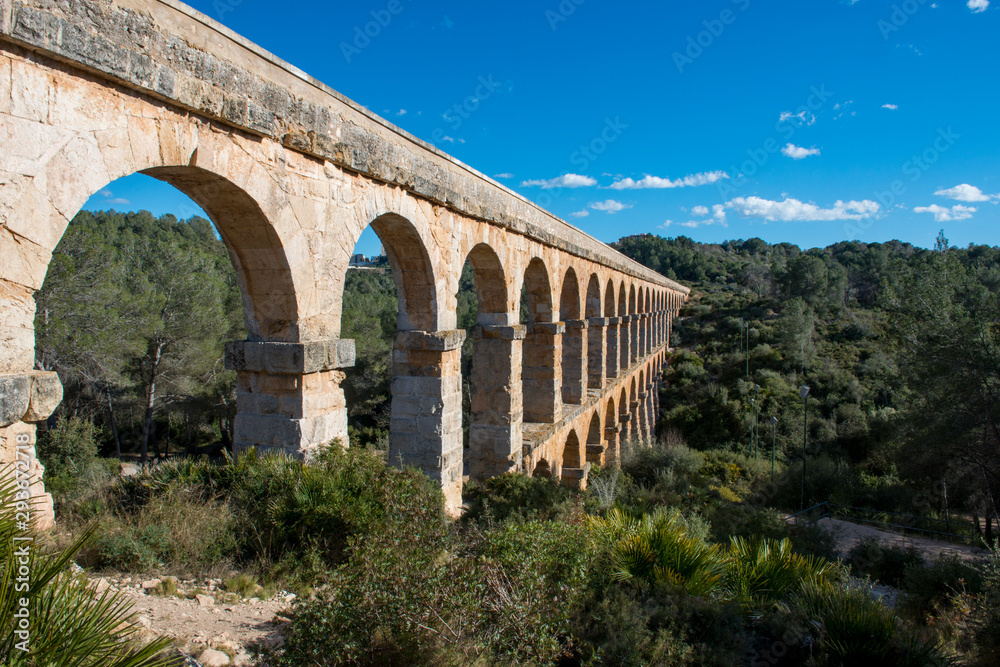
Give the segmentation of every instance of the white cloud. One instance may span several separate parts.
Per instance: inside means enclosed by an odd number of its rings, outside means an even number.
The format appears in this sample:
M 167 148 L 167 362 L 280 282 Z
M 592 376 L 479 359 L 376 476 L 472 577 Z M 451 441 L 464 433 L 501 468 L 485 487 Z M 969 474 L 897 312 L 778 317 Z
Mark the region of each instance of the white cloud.
M 808 111 L 804 109 L 803 110 L 795 114 L 789 111 L 783 112 L 779 115 L 779 122 L 784 123 L 793 119 L 797 120 L 799 124 L 812 125 L 816 122 L 816 116 Z
M 508 179 L 513 178 L 514 174 L 506 172 L 502 173 L 494 174 L 493 178 L 496 179 Z
M 971 207 L 960 205 L 956 205 L 951 208 L 943 207 L 936 204 L 924 207 L 916 207 L 912 210 L 917 213 L 933 213 L 936 222 L 960 221 L 971 218 L 973 213 L 977 211 L 976 207 Z
M 796 160 L 800 160 L 810 156 L 820 155 L 820 149 L 812 148 L 808 149 L 803 147 L 797 146 L 789 142 L 782 150 L 781 152 L 786 156 Z
M 934 193 L 935 195 L 970 203 L 991 201 L 995 203 L 1000 201 L 1000 195 L 989 195 L 981 191 L 978 187 L 967 184 L 961 184 L 952 188 L 939 190 Z
M 407 110 L 401 108 L 396 114 L 396 116 L 402 116 L 407 114 Z
M 447 135 L 442 137 L 442 141 L 445 141 L 451 143 L 457 143 L 464 144 L 467 142 L 463 139 L 459 138 L 457 139 Z
M 576 212 L 570 213 L 570 217 L 581 218 L 586 217 L 590 215 L 590 212 L 585 209 Z
M 120 197 L 115 197 L 113 193 L 110 189 L 106 188 L 98 192 L 100 195 L 106 199 L 106 204 L 115 205 L 130 205 L 131 203 L 129 199 Z
M 521 187 L 540 187 L 544 189 L 588 187 L 596 185 L 597 181 L 592 177 L 570 173 L 551 179 L 540 179 L 526 180 L 521 183 Z
M 613 214 L 632 207 L 632 204 L 627 204 L 611 199 L 601 202 L 593 202 L 589 204 L 590 208 L 595 210 L 602 211 Z
M 898 105 L 894 104 L 885 104 L 881 107 L 885 109 L 893 110 L 894 111 L 899 109 Z
M 967 6 L 974 13 L 980 13 L 986 11 L 990 4 L 989 0 L 968 0 Z
M 672 220 L 665 221 L 660 227 L 666 230 L 673 225 L 689 228 L 697 228 L 703 226 L 713 225 L 717 224 L 723 227 L 728 227 L 724 205 L 718 204 L 713 206 L 711 211 L 712 217 L 708 219 L 696 220 L 691 220 L 684 222 L 676 222 Z M 705 216 L 709 215 L 709 209 L 704 206 L 696 206 L 692 208 L 692 213 L 697 216 Z
M 758 217 L 769 221 L 800 222 L 844 220 L 859 220 L 873 217 L 879 213 L 880 205 L 876 202 L 869 200 L 844 202 L 839 199 L 832 208 L 824 209 L 810 203 L 805 203 L 792 197 L 780 202 L 768 200 L 754 196 L 745 198 L 741 196 L 726 203 L 725 208 L 730 209 L 744 217 Z
M 659 189 L 693 187 L 711 184 L 723 179 L 728 179 L 729 175 L 722 171 L 714 171 L 689 175 L 675 180 L 648 175 L 637 181 L 631 178 L 618 179 L 609 188 L 618 190 L 633 189 Z

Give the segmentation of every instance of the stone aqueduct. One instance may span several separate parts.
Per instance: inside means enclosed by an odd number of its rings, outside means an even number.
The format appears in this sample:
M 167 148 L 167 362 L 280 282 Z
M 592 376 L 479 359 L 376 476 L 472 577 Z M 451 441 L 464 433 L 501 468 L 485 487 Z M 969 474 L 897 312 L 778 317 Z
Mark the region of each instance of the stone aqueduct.
M 361 232 L 371 224 L 390 257 L 400 301 L 393 365 L 390 460 L 416 465 L 441 482 L 451 510 L 459 505 L 464 465 L 476 479 L 514 470 L 584 486 L 590 464 L 614 462 L 625 440 L 649 438 L 657 405 L 656 386 L 668 349 L 671 321 L 689 290 L 628 259 L 472 169 L 402 131 L 176 0 L 0 0 L 0 438 L 4 462 L 32 456 L 35 425 L 53 412 L 62 395 L 57 376 L 34 370 L 34 295 L 43 283 L 50 258 L 68 223 L 91 196 L 119 177 L 140 172 L 168 182 L 187 194 L 210 215 L 229 250 L 242 290 L 249 337 L 227 346 L 227 364 L 239 372 L 236 445 L 283 448 L 301 455 L 336 438 L 347 440 L 347 412 L 341 382 L 354 357 L 353 341 L 340 339 L 341 296 L 350 256 Z M 465 261 L 474 267 L 479 303 L 478 325 L 467 334 L 475 338 L 469 449 L 463 452 L 460 354 L 466 331 L 456 330 L 456 291 Z M 528 292 L 528 324 L 519 324 L 522 284 Z M 33 493 L 46 499 L 39 480 Z

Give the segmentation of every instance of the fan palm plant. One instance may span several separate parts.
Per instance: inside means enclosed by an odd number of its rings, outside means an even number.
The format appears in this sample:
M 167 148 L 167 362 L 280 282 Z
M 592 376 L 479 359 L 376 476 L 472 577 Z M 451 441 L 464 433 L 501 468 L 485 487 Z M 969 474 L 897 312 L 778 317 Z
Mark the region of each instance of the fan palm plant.
M 793 552 L 791 542 L 786 538 L 779 541 L 767 538 L 751 540 L 733 536 L 730 543 L 726 572 L 726 582 L 730 595 L 748 610 L 763 610 L 799 591 L 805 584 L 829 581 L 834 567 L 822 558 L 800 555 Z
M 9 468 L 0 472 L 0 618 L 0 652 L 4 665 L 11 667 L 153 667 L 179 665 L 177 660 L 163 655 L 171 640 L 161 639 L 145 644 L 139 642 L 140 632 L 135 613 L 124 596 L 109 589 L 98 595 L 83 575 L 73 575 L 67 569 L 71 559 L 92 536 L 92 530 L 85 531 L 71 546 L 59 553 L 49 552 L 36 542 L 16 538 L 34 538 L 20 530 L 16 519 L 15 484 Z M 23 627 L 22 620 L 28 622 L 27 643 L 14 631 Z M 21 618 L 26 609 L 27 619 Z
M 705 596 L 718 592 L 724 582 L 725 560 L 723 553 L 718 546 L 710 546 L 698 539 L 690 537 L 678 511 L 668 512 L 662 508 L 637 519 L 616 508 L 611 510 L 605 518 L 591 518 L 591 525 L 605 539 L 610 541 L 614 578 L 620 581 L 638 579 L 649 583 L 662 582 L 682 587 L 692 595 Z

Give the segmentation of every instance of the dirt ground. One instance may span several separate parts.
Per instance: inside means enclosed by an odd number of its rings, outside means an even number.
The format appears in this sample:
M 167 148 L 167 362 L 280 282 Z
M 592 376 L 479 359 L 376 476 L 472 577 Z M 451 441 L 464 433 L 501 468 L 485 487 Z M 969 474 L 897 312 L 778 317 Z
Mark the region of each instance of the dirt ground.
M 881 530 L 867 526 L 837 519 L 825 518 L 816 523 L 822 527 L 832 532 L 836 539 L 838 551 L 842 557 L 846 557 L 847 553 L 864 537 L 875 537 L 882 541 L 903 546 L 913 546 L 920 550 L 929 561 L 941 554 L 954 554 L 964 559 L 969 560 L 988 555 L 986 550 L 964 545 L 923 538 L 919 538 Z
M 180 595 L 172 596 L 154 594 L 143 587 L 143 581 L 126 577 L 121 578 L 92 576 L 93 585 L 99 592 L 109 586 L 122 592 L 132 603 L 147 638 L 167 636 L 174 638 L 176 647 L 186 655 L 199 660 L 201 664 L 231 665 L 238 666 L 254 664 L 248 648 L 255 643 L 274 645 L 281 642 L 280 631 L 289 620 L 282 615 L 290 605 L 295 596 L 280 594 L 268 600 L 254 598 L 228 603 L 215 600 L 226 596 L 211 582 L 182 582 Z M 203 589 L 207 593 L 191 600 L 183 595 L 183 590 Z M 229 659 L 215 653 L 213 663 L 201 657 L 207 649 L 223 654 Z

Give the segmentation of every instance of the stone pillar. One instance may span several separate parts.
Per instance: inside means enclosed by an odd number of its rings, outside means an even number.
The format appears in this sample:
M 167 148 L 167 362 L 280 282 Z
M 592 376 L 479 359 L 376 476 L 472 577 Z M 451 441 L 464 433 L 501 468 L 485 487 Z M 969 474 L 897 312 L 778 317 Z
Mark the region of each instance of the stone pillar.
M 462 500 L 463 457 L 462 422 L 461 350 L 466 334 L 461 330 L 435 332 L 401 331 L 397 333 L 393 355 L 392 405 L 391 409 L 389 461 L 391 465 L 413 465 L 441 484 L 445 499 L 446 511 L 453 515 L 460 511 Z
M 620 434 L 622 427 L 621 423 L 617 423 L 612 426 L 605 428 L 604 432 L 607 445 L 605 456 L 606 465 L 610 466 L 615 465 L 620 465 L 621 458 L 620 453 Z
M 630 365 L 636 362 L 640 356 L 639 341 L 639 324 L 640 316 L 637 314 L 628 315 L 629 322 L 630 338 Z
M 586 460 L 589 464 L 601 466 L 605 466 L 607 459 L 607 454 L 608 444 L 604 442 L 600 444 L 586 444 Z
M 657 413 L 655 405 L 656 401 L 656 383 L 650 382 L 647 386 L 647 396 L 645 406 L 647 417 L 648 436 L 651 445 L 654 439 L 655 429 L 657 419 Z
M 637 416 L 637 440 L 644 445 L 648 445 L 650 441 L 649 434 L 650 434 L 647 407 L 648 394 L 643 386 L 641 387 L 638 396 L 638 400 L 634 405 L 634 412 Z
M 673 319 L 676 312 L 675 310 L 668 310 L 666 318 L 667 322 L 666 329 L 666 338 L 665 342 L 668 350 L 672 349 L 672 343 L 671 339 L 672 335 Z
M 43 481 L 44 468 L 36 457 L 36 423 L 44 421 L 55 411 L 62 399 L 63 389 L 57 374 L 53 372 L 30 371 L 25 373 L 0 375 L 0 474 L 5 480 L 10 479 L 27 482 L 29 495 L 28 509 L 31 522 L 36 530 L 44 530 L 54 526 L 53 496 L 45 491 Z
M 638 351 L 637 358 L 641 358 L 647 354 L 648 333 L 647 326 L 647 313 L 640 313 L 636 315 L 637 319 Z
M 619 460 L 624 453 L 625 446 L 631 442 L 634 438 L 634 428 L 635 420 L 630 412 L 625 414 L 619 414 L 618 421 L 619 421 L 620 433 Z
M 522 378 L 523 344 L 527 329 L 525 325 L 507 326 L 484 325 L 475 327 L 469 332 L 474 340 L 471 380 L 471 422 L 469 427 L 470 471 L 472 479 L 483 480 L 518 468 L 521 463 L 523 436 L 522 432 L 523 406 L 521 387 Z
M 619 333 L 620 362 L 619 364 L 618 375 L 622 375 L 631 365 L 631 350 L 630 352 L 631 343 L 630 316 L 627 315 L 620 318 Z
M 620 369 L 621 354 L 619 350 L 620 344 L 620 332 L 621 318 L 617 317 L 607 318 L 607 344 L 606 367 L 606 376 L 608 380 L 614 379 L 619 375 Z
M 528 422 L 554 423 L 560 419 L 562 406 L 561 371 L 562 356 L 561 352 L 562 338 L 566 328 L 564 323 L 533 323 L 529 325 L 524 345 L 524 362 L 522 376 L 524 420 Z
M 565 323 L 565 332 L 562 343 L 563 347 L 562 362 L 562 394 L 563 402 L 569 404 L 582 404 L 586 395 L 588 379 L 587 361 L 588 355 L 588 322 L 584 320 L 569 320 Z
M 588 341 L 588 378 L 587 385 L 589 389 L 603 390 L 606 378 L 606 371 L 607 347 L 610 343 L 606 340 L 609 321 L 609 318 L 589 318 L 587 335 Z
M 338 440 L 343 447 L 349 447 L 346 402 L 341 384 L 345 376 L 341 369 L 353 367 L 355 359 L 354 340 L 340 339 L 299 343 L 234 341 L 227 344 L 225 362 L 227 369 L 238 371 L 234 448 L 237 453 L 246 449 L 279 450 L 309 460 L 319 448 Z
M 580 491 L 586 490 L 587 484 L 587 480 L 592 464 L 588 462 L 582 464 L 581 468 L 564 467 L 561 471 L 560 480 L 561 485 L 573 489 Z

